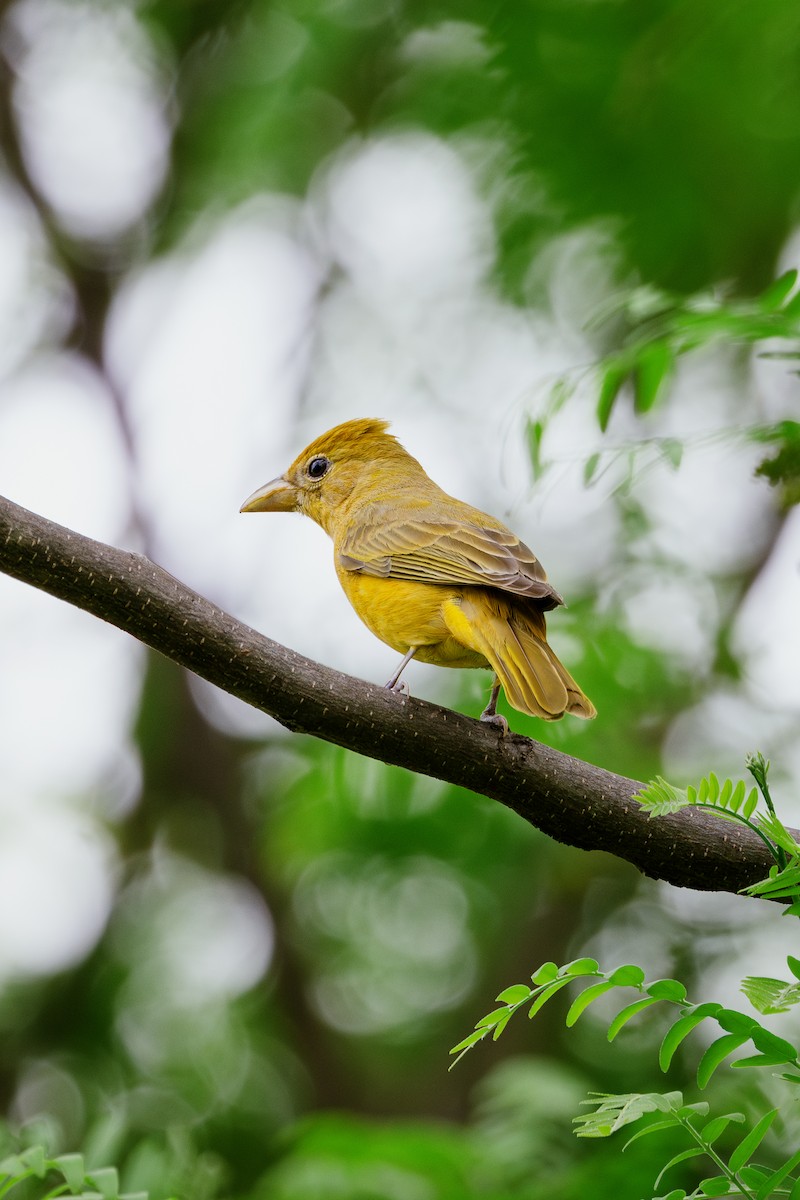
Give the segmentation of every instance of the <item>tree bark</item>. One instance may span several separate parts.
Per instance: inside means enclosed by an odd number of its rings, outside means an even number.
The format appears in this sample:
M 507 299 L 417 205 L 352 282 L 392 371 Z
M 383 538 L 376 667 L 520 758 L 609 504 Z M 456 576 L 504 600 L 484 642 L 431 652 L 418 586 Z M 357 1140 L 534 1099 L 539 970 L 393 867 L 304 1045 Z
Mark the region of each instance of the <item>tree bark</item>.
M 554 839 L 589 850 L 604 850 L 632 863 L 645 875 L 701 890 L 737 891 L 767 874 L 772 861 L 763 843 L 748 830 L 693 808 L 652 820 L 632 798 L 642 784 L 594 766 L 514 733 L 502 736 L 497 729 L 450 710 L 410 697 L 403 697 L 318 664 L 265 637 L 232 617 L 145 557 L 100 543 L 56 524 L 0 497 L 0 570 L 107 621 L 229 693 L 266 712 L 291 731 L 309 734 L 362 754 L 472 790 L 504 804 Z

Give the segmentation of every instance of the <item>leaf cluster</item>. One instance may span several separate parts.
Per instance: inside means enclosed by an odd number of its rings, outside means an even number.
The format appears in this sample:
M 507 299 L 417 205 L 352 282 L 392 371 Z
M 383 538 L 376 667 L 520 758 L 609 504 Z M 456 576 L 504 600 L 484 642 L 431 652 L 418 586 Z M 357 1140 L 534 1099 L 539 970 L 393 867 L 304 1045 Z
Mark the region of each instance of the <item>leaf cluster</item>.
M 779 422 L 756 435 L 758 440 L 771 444 L 774 448 L 774 453 L 763 461 L 756 469 L 756 475 L 763 477 L 774 487 L 778 488 L 782 507 L 788 508 L 800 502 L 800 423 L 789 420 Z
M 612 1043 L 630 1020 L 661 1002 L 678 1010 L 663 1036 L 658 1055 L 660 1070 L 667 1072 L 679 1047 L 703 1022 L 716 1024 L 719 1032 L 701 1054 L 696 1071 L 697 1087 L 705 1090 L 718 1068 L 748 1043 L 752 1050 L 728 1064 L 736 1069 L 783 1067 L 780 1078 L 794 1086 L 800 1084 L 800 1059 L 796 1046 L 766 1028 L 754 1017 L 716 1002 L 691 1003 L 681 981 L 670 978 L 648 982 L 641 967 L 628 963 L 608 972 L 601 971 L 595 959 L 584 957 L 561 966 L 546 961 L 531 975 L 531 984 L 514 984 L 496 997 L 501 1005 L 479 1019 L 473 1031 L 451 1050 L 457 1063 L 471 1048 L 490 1034 L 496 1041 L 516 1011 L 526 1007 L 531 1019 L 561 990 L 580 981 L 585 984 L 573 999 L 564 1021 L 571 1028 L 594 1002 L 618 989 L 634 990 L 637 997 L 621 1006 L 608 1024 L 607 1039 Z M 714 1146 L 732 1123 L 747 1124 L 744 1113 L 730 1113 L 709 1117 L 708 1103 L 686 1104 L 680 1092 L 661 1093 L 593 1094 L 582 1104 L 592 1110 L 573 1119 L 577 1137 L 604 1138 L 652 1113 L 660 1116 L 631 1137 L 624 1148 L 645 1136 L 680 1127 L 692 1144 L 669 1159 L 658 1174 L 656 1188 L 670 1168 L 696 1158 L 710 1159 L 717 1173 L 702 1179 L 691 1193 L 678 1188 L 655 1200 L 687 1200 L 708 1196 L 743 1196 L 750 1200 L 768 1200 L 773 1197 L 800 1200 L 800 1151 L 793 1153 L 779 1168 L 768 1168 L 751 1161 L 778 1114 L 775 1108 L 763 1113 L 724 1159 Z M 777 816 L 768 784 L 769 763 L 760 752 L 748 756 L 745 763 L 757 786 L 748 790 L 744 780 L 721 782 L 712 771 L 696 787 L 678 788 L 657 776 L 636 797 L 652 817 L 660 817 L 690 806 L 706 808 L 722 819 L 743 822 L 767 844 L 776 862 L 767 879 L 746 889 L 751 895 L 793 899 L 788 913 L 800 915 L 800 846 Z M 800 1003 L 800 959 L 788 956 L 791 981 L 751 976 L 743 981 L 742 992 L 762 1015 L 784 1012 Z
M 693 806 L 709 810 L 718 818 L 742 823 L 764 842 L 776 862 L 767 878 L 743 889 L 748 895 L 775 900 L 791 900 L 790 907 L 785 911 L 791 915 L 800 915 L 800 846 L 791 832 L 778 817 L 773 804 L 768 783 L 769 762 L 758 752 L 747 757 L 746 764 L 757 785 L 748 791 L 744 781 L 727 779 L 721 783 L 712 771 L 696 787 L 678 788 L 660 776 L 651 781 L 634 797 L 651 817 L 660 817 Z M 758 808 L 762 799 L 764 808 Z
M 627 344 L 602 362 L 597 415 L 601 430 L 606 431 L 616 403 L 624 387 L 631 385 L 634 411 L 640 415 L 651 411 L 665 391 L 679 356 L 714 343 L 747 344 L 774 338 L 800 341 L 800 289 L 796 290 L 799 272 L 793 268 L 775 280 L 758 296 L 744 300 L 728 300 L 705 296 L 680 299 L 649 289 L 632 293 L 623 303 L 624 311 L 637 322 Z M 793 461 L 798 446 L 792 441 L 792 453 L 773 469 L 779 474 Z M 800 351 L 791 350 L 789 356 L 798 357 Z
M 749 1015 L 714 1002 L 692 1004 L 681 981 L 668 978 L 647 982 L 643 969 L 631 963 L 603 973 L 594 959 L 582 958 L 559 967 L 553 962 L 543 963 L 531 977 L 531 984 L 514 984 L 496 996 L 501 1005 L 479 1019 L 473 1032 L 451 1049 L 457 1061 L 488 1034 L 496 1041 L 516 1011 L 527 1006 L 531 1019 L 562 989 L 580 980 L 588 981 L 571 1003 L 564 1022 L 572 1027 L 593 1002 L 617 989 L 632 989 L 640 995 L 622 1006 L 608 1025 L 607 1038 L 611 1043 L 630 1020 L 660 1002 L 674 1007 L 678 1013 L 664 1034 L 659 1051 L 659 1067 L 666 1073 L 680 1045 L 703 1022 L 715 1023 L 721 1032 L 700 1056 L 696 1075 L 698 1087 L 704 1090 L 719 1067 L 748 1042 L 755 1051 L 729 1064 L 738 1069 L 779 1066 L 787 1068 L 780 1077 L 795 1085 L 800 1083 L 800 1061 L 796 1047 Z M 763 1115 L 734 1148 L 726 1163 L 713 1147 L 731 1122 L 745 1123 L 745 1114 L 737 1113 L 714 1117 L 701 1127 L 697 1120 L 708 1115 L 708 1103 L 685 1104 L 681 1092 L 664 1093 L 595 1094 L 583 1103 L 593 1111 L 574 1118 L 575 1134 L 583 1138 L 604 1138 L 649 1114 L 660 1113 L 660 1119 L 644 1128 L 626 1143 L 670 1128 L 681 1127 L 695 1144 L 667 1161 L 656 1182 L 657 1187 L 666 1171 L 678 1163 L 702 1156 L 710 1157 L 719 1173 L 703 1180 L 691 1194 L 677 1189 L 663 1200 L 684 1200 L 688 1197 L 739 1195 L 759 1200 L 778 1195 L 800 1200 L 800 1179 L 791 1175 L 800 1165 L 800 1153 L 794 1155 L 777 1170 L 748 1164 L 777 1115 L 777 1108 Z M 800 1000 L 800 990 L 776 981 L 752 978 L 743 985 L 746 994 L 764 1004 L 762 1012 L 781 1011 Z M 800 979 L 800 962 L 790 959 L 790 967 Z
M 496 999 L 502 1005 L 479 1019 L 472 1033 L 450 1050 L 460 1058 L 473 1046 L 490 1034 L 496 1041 L 516 1011 L 527 1006 L 531 1019 L 562 989 L 579 980 L 593 980 L 574 999 L 566 1015 L 566 1027 L 573 1026 L 590 1005 L 604 995 L 620 988 L 636 990 L 640 997 L 623 1006 L 609 1024 L 607 1038 L 611 1043 L 626 1024 L 640 1013 L 660 1002 L 675 1006 L 680 1011 L 662 1039 L 658 1064 L 663 1072 L 667 1071 L 678 1048 L 687 1036 L 704 1020 L 715 1021 L 722 1032 L 703 1053 L 697 1069 L 697 1084 L 703 1090 L 721 1063 L 747 1042 L 752 1042 L 756 1054 L 737 1060 L 733 1065 L 740 1068 L 783 1065 L 788 1064 L 798 1072 L 784 1077 L 800 1084 L 800 1062 L 795 1046 L 765 1028 L 754 1018 L 715 1002 L 695 1004 L 688 1000 L 685 986 L 678 980 L 670 978 L 647 982 L 643 970 L 635 964 L 627 964 L 603 973 L 595 959 L 581 958 L 560 967 L 551 962 L 543 963 L 531 976 L 532 985 L 515 984 L 501 992 Z
M 745 1134 L 724 1160 L 714 1146 L 732 1123 L 743 1124 L 746 1120 L 744 1113 L 732 1112 L 713 1117 L 703 1123 L 710 1110 L 707 1103 L 685 1104 L 681 1092 L 621 1095 L 595 1094 L 583 1102 L 592 1112 L 575 1118 L 579 1136 L 604 1137 L 650 1113 L 659 1113 L 660 1117 L 635 1133 L 625 1144 L 623 1151 L 638 1139 L 678 1127 L 687 1133 L 694 1145 L 672 1156 L 662 1168 L 655 1182 L 656 1189 L 668 1171 L 680 1163 L 703 1157 L 711 1159 L 719 1173 L 702 1179 L 690 1193 L 678 1188 L 655 1200 L 693 1200 L 700 1197 L 743 1196 L 756 1200 L 779 1196 L 794 1200 L 800 1195 L 800 1179 L 793 1175 L 800 1164 L 800 1151 L 794 1153 L 778 1169 L 769 1169 L 751 1161 L 778 1114 L 778 1109 L 770 1109 Z
M 81 1154 L 67 1154 L 50 1159 L 43 1144 L 35 1144 L 0 1161 L 0 1197 L 4 1197 L 16 1186 L 27 1180 L 38 1180 L 46 1190 L 35 1193 L 37 1200 L 52 1200 L 59 1196 L 71 1196 L 79 1200 L 149 1200 L 146 1192 L 120 1193 L 118 1170 L 113 1167 L 88 1170 Z M 57 1182 L 53 1183 L 53 1176 L 58 1176 Z

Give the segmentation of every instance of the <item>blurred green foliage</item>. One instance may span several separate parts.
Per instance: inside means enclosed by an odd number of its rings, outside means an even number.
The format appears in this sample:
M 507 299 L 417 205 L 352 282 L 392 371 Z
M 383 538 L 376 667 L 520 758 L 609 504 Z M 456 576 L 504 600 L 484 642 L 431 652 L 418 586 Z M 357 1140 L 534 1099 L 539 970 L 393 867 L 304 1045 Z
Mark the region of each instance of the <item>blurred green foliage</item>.
M 350 135 L 417 126 L 483 147 L 487 189 L 494 201 L 502 249 L 497 270 L 514 294 L 522 296 L 534 254 L 557 230 L 586 221 L 611 220 L 625 249 L 625 267 L 651 283 L 686 293 L 723 279 L 749 291 L 766 285 L 795 212 L 800 156 L 800 79 L 795 65 L 800 19 L 792 0 L 776 0 L 767 7 L 672 0 L 643 5 L 634 0 L 609 0 L 579 5 L 559 0 L 483 2 L 390 3 L 386 0 L 249 0 L 228 4 L 154 2 L 143 4 L 141 14 L 174 64 L 181 119 L 176 140 L 175 176 L 168 200 L 180 224 L 210 204 L 230 203 L 264 187 L 303 191 L 325 154 Z
M 151 661 L 134 733 L 144 777 L 139 807 L 117 834 L 124 865 L 111 926 L 88 961 L 61 977 L 17 984 L 2 998 L 0 1081 L 10 1124 L 8 1154 L 35 1143 L 54 1156 L 81 1148 L 88 1171 L 116 1163 L 122 1190 L 185 1200 L 340 1197 L 344 1200 L 636 1198 L 653 1177 L 650 1143 L 636 1143 L 623 1164 L 608 1146 L 574 1145 L 568 1122 L 586 1091 L 659 1087 L 652 1052 L 660 1033 L 646 1023 L 612 1059 L 596 1036 L 564 1043 L 558 1015 L 507 1032 L 491 1059 L 476 1052 L 455 1074 L 446 1073 L 446 1052 L 493 988 L 544 960 L 563 961 L 608 921 L 628 921 L 639 881 L 626 865 L 551 844 L 512 814 L 481 798 L 301 739 L 247 743 L 212 727 L 176 669 Z M 451 141 L 473 168 L 498 232 L 494 283 L 521 306 L 547 303 L 538 255 L 568 230 L 588 225 L 609 231 L 615 247 L 609 282 L 633 296 L 641 282 L 685 316 L 696 290 L 725 282 L 733 296 L 763 291 L 797 211 L 800 170 L 800 10 L 792 0 L 756 5 L 689 0 L 520 0 L 497 3 L 362 0 L 147 0 L 135 9 L 168 85 L 176 122 L 170 173 L 142 242 L 151 257 L 176 244 L 195 223 L 266 190 L 305 195 L 347 140 L 395 130 L 426 130 Z M 603 723 L 542 726 L 515 713 L 514 729 L 637 779 L 655 775 L 670 721 L 706 694 L 710 673 L 632 637 L 622 616 L 633 571 L 665 566 L 633 489 L 622 486 L 607 500 L 622 516 L 617 558 L 560 620 L 576 675 L 603 713 Z M 159 916 L 183 897 L 205 914 L 221 901 L 220 884 L 233 876 L 263 900 L 274 942 L 267 976 L 239 996 L 198 989 L 177 974 Z M 640 413 L 662 400 L 675 356 L 652 338 L 622 361 L 606 390 L 607 416 L 634 369 Z M 697 970 L 692 919 L 654 908 L 650 947 L 667 969 Z M 791 503 L 797 500 L 797 424 L 787 421 L 767 435 L 773 455 L 760 469 Z M 747 562 L 728 577 L 711 677 L 735 678 L 738 668 L 728 643 L 730 612 L 751 581 Z M 599 442 L 585 477 L 595 481 L 620 449 Z M 453 703 L 478 714 L 476 683 L 453 683 Z M 610 321 L 599 350 L 620 352 L 630 326 Z M 544 424 L 532 423 L 531 448 L 545 471 Z M 60 249 L 77 280 L 85 266 L 80 250 Z M 656 452 L 677 466 L 681 444 L 670 438 Z M 731 935 L 721 932 L 705 961 L 726 955 Z M 690 1074 L 677 1058 L 669 1085 L 685 1087 Z M 100 346 L 105 311 L 100 305 L 93 342 Z

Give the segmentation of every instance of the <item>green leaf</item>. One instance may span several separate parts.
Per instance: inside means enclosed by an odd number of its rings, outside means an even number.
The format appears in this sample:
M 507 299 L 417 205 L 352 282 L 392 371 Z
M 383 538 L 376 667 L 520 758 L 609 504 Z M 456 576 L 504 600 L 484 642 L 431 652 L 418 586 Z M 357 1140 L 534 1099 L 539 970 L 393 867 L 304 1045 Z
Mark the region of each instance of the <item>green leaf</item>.
M 55 1159 L 55 1164 L 63 1175 L 65 1180 L 73 1192 L 82 1187 L 86 1176 L 83 1156 L 79 1154 L 71 1154 L 61 1156 Z
M 618 987 L 626 986 L 635 987 L 639 987 L 644 983 L 645 975 L 641 967 L 635 964 L 625 964 L 615 969 L 609 976 L 609 981 Z
M 757 1027 L 751 1034 L 752 1040 L 756 1048 L 764 1054 L 776 1057 L 779 1062 L 794 1062 L 797 1057 L 797 1050 L 793 1044 L 761 1026 Z
M 696 1007 L 679 1018 L 666 1033 L 659 1051 L 659 1064 L 662 1071 L 666 1072 L 678 1047 L 690 1032 L 705 1019 L 716 1016 L 723 1008 L 719 1003 L 709 1002 Z
M 4 1175 L 12 1177 L 22 1176 L 27 1174 L 28 1169 L 20 1157 L 16 1155 L 11 1155 L 0 1161 L 0 1178 Z
M 605 432 L 608 426 L 613 408 L 617 398 L 629 374 L 629 367 L 618 360 L 610 360 L 605 367 L 601 384 L 597 408 L 597 416 L 601 431 Z
M 750 1039 L 748 1034 L 727 1034 L 713 1041 L 703 1054 L 697 1069 L 697 1082 L 700 1089 L 704 1090 L 716 1070 L 727 1057 L 746 1041 Z
M 752 788 L 744 804 L 742 811 L 742 815 L 747 819 L 751 818 L 756 808 L 759 797 L 758 789 Z
M 616 986 L 609 979 L 599 983 L 585 988 L 574 1000 L 568 1011 L 565 1021 L 567 1027 L 572 1027 L 584 1011 L 595 999 L 611 990 Z
M 787 958 L 787 964 L 792 972 L 799 981 L 800 979 L 800 960 L 790 955 Z
M 773 812 L 764 812 L 757 815 L 756 821 L 758 828 L 768 836 L 775 844 L 785 850 L 790 856 L 797 856 L 800 852 L 800 846 L 778 817 Z
M 733 790 L 730 800 L 729 807 L 732 812 L 737 814 L 745 798 L 746 792 L 746 785 L 744 780 L 739 780 Z
M 508 987 L 496 997 L 496 1001 L 505 1003 L 509 1005 L 515 1005 L 526 1001 L 532 996 L 532 989 L 526 985 L 520 984 L 516 984 Z
M 651 818 L 660 817 L 677 811 L 689 805 L 690 801 L 686 792 L 676 788 L 659 775 L 634 795 L 633 799 L 639 803 L 644 810 L 648 812 Z
M 608 1042 L 613 1041 L 624 1026 L 630 1019 L 648 1007 L 659 1002 L 658 998 L 648 996 L 633 1002 L 621 1010 L 612 1021 L 609 1026 L 607 1037 Z
M 674 470 L 678 469 L 682 461 L 684 450 L 683 443 L 674 438 L 663 438 L 660 444 L 663 457 L 667 460 Z
M 44 1147 L 40 1144 L 36 1144 L 25 1149 L 20 1156 L 27 1167 L 38 1179 L 43 1179 L 50 1168 L 46 1156 Z
M 709 1111 L 709 1104 L 706 1102 L 696 1102 L 692 1104 L 684 1105 L 680 1110 L 678 1114 L 682 1119 L 688 1119 L 694 1115 L 707 1116 Z
M 649 343 L 640 349 L 637 355 L 633 376 L 634 380 L 634 409 L 639 414 L 649 412 L 654 406 L 665 381 L 672 369 L 674 361 L 673 353 L 667 341 L 660 339 Z
M 112 1167 L 95 1170 L 91 1172 L 90 1181 L 98 1190 L 101 1194 L 104 1200 L 119 1200 L 119 1179 L 117 1169 Z
M 727 1177 L 718 1175 L 701 1181 L 698 1186 L 703 1195 L 713 1197 L 729 1195 L 731 1188 L 731 1182 Z
M 599 974 L 599 965 L 597 961 L 592 958 L 585 957 L 574 960 L 560 968 L 558 973 L 560 977 L 563 976 L 575 977 Z
M 716 803 L 719 796 L 720 788 L 718 777 L 713 771 L 708 774 L 709 798 L 712 803 Z
M 531 1019 L 537 1014 L 548 1000 L 564 987 L 572 981 L 570 977 L 565 977 L 551 984 L 547 985 L 535 999 L 529 1010 L 528 1015 Z
M 736 1173 L 748 1162 L 762 1141 L 776 1117 L 778 1110 L 774 1109 L 766 1113 L 742 1140 L 730 1156 L 728 1165 L 731 1171 Z
M 772 1173 L 763 1183 L 758 1192 L 757 1196 L 757 1200 L 764 1200 L 774 1192 L 784 1181 L 791 1172 L 795 1170 L 800 1164 L 800 1150 L 798 1150 L 779 1168 Z
M 719 1116 L 714 1118 L 705 1125 L 701 1131 L 701 1135 L 706 1145 L 712 1145 L 722 1134 L 731 1122 L 742 1122 L 746 1119 L 743 1113 L 732 1113 Z
M 531 977 L 532 981 L 535 985 L 540 986 L 551 982 L 558 977 L 558 968 L 556 964 L 548 961 L 541 965 Z
M 584 485 L 588 487 L 591 483 L 596 473 L 601 457 L 599 452 L 594 452 L 587 460 L 584 467 L 583 476 Z
M 471 1033 L 455 1046 L 450 1049 L 449 1054 L 455 1054 L 468 1049 L 479 1041 L 483 1039 L 488 1031 L 488 1029 L 479 1029 Z
M 800 864 L 793 864 L 783 870 L 772 868 L 767 879 L 763 880 L 744 889 L 748 894 L 769 896 L 773 898 L 787 897 L 792 898 L 800 888 Z
M 721 807 L 727 807 L 733 792 L 733 784 L 730 779 L 726 779 L 722 787 L 718 802 Z
M 679 1124 L 676 1117 L 670 1118 L 655 1122 L 638 1131 L 629 1138 L 622 1148 L 624 1153 L 633 1142 L 650 1135 L 668 1129 L 675 1129 Z
M 503 1006 L 483 1016 L 476 1024 L 475 1029 L 490 1028 L 497 1024 L 503 1018 L 509 1014 L 508 1006 Z
M 656 1111 L 674 1113 L 678 1104 L 682 1102 L 682 1093 L 636 1093 L 617 1095 L 593 1092 L 587 1100 L 581 1102 L 582 1107 L 594 1106 L 597 1111 L 579 1115 L 572 1120 L 578 1137 L 606 1137 L 624 1126 L 640 1119 L 643 1115 Z
M 534 481 L 538 480 L 544 473 L 545 468 L 543 464 L 541 450 L 545 424 L 541 421 L 528 418 L 525 425 L 525 430 L 528 446 L 532 477 Z
M 739 1177 L 745 1185 L 751 1188 L 759 1188 L 769 1176 L 770 1171 L 756 1164 L 744 1166 L 739 1173 Z
M 769 285 L 759 297 L 759 306 L 765 313 L 780 309 L 794 288 L 797 281 L 798 273 L 796 269 L 789 269 Z
M 655 981 L 646 988 L 647 993 L 657 999 L 679 1003 L 685 999 L 687 994 L 685 986 L 678 980 L 670 978 Z
M 664 1166 L 658 1176 L 655 1182 L 655 1186 L 658 1187 L 665 1173 L 673 1166 L 685 1161 L 705 1155 L 706 1151 L 702 1148 L 691 1148 L 673 1156 Z
M 800 982 L 788 982 L 767 977 L 746 977 L 741 984 L 741 990 L 753 1006 L 762 1014 L 773 1014 L 787 1011 L 800 1002 Z
M 742 1034 L 746 1037 L 750 1035 L 760 1027 L 755 1018 L 739 1011 L 726 1008 L 722 1008 L 715 1016 L 718 1023 L 722 1029 L 729 1033 Z
M 500 1019 L 494 1027 L 492 1033 L 492 1039 L 496 1042 L 504 1030 L 513 1014 L 511 1010 L 507 1010 L 505 1017 Z
M 793 296 L 784 306 L 782 311 L 784 316 L 791 319 L 800 317 L 800 293 Z
M 741 1058 L 730 1064 L 732 1069 L 750 1069 L 779 1066 L 785 1064 L 787 1060 L 785 1056 L 766 1054 L 758 1054 Z

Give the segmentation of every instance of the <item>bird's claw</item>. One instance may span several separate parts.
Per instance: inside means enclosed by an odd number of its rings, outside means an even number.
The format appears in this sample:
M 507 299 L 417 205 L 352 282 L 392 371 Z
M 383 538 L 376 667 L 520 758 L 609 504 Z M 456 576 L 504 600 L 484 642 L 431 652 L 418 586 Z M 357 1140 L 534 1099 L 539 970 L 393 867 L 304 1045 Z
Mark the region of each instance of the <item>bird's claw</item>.
M 408 683 L 402 680 L 393 683 L 391 680 L 385 685 L 384 684 L 385 689 L 397 695 L 410 696 L 410 689 Z
M 489 724 L 499 729 L 502 737 L 505 737 L 509 731 L 509 726 L 508 722 L 504 716 L 498 713 L 488 713 L 484 712 L 480 717 L 481 723 Z

